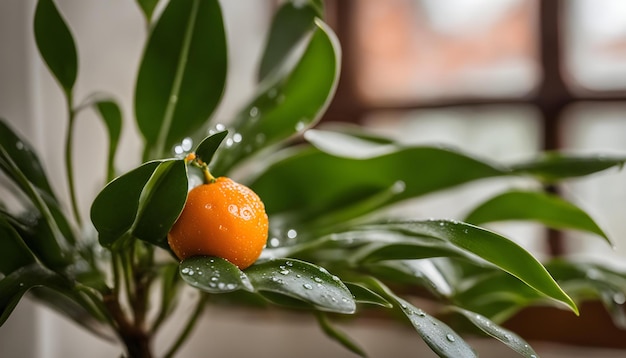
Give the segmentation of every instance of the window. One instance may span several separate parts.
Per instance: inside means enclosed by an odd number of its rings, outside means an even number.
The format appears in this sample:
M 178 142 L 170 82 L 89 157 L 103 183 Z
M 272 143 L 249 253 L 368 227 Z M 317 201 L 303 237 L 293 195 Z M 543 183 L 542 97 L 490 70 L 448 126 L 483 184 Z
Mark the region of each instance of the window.
M 563 149 L 569 151 L 624 153 L 626 127 L 626 53 L 626 4 L 620 0 L 577 0 L 573 1 L 539 0 L 399 0 L 380 1 L 355 0 L 327 2 L 327 8 L 344 50 L 342 76 L 335 100 L 327 115 L 326 120 L 356 121 L 398 137 L 404 141 L 438 143 L 457 146 L 473 154 L 506 162 L 529 157 L 541 150 Z M 619 190 L 623 190 L 624 174 L 605 176 L 606 184 L 594 178 L 548 189 L 558 191 L 590 211 L 615 240 L 626 236 L 626 225 L 609 210 L 624 212 L 623 200 L 618 200 Z M 576 235 L 548 230 L 537 242 L 519 242 L 547 255 L 562 255 L 586 252 L 591 248 L 604 255 L 608 250 L 613 257 L 626 256 L 626 249 L 612 251 L 596 239 L 586 240 Z

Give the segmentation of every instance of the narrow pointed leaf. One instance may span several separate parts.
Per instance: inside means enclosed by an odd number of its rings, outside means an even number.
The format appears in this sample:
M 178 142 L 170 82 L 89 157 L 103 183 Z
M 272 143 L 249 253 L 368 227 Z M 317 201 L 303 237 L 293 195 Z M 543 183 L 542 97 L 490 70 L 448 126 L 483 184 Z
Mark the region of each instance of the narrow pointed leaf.
M 140 196 L 144 187 L 160 163 L 157 161 L 151 161 L 117 178 L 108 184 L 98 195 L 93 201 L 91 209 L 91 219 L 95 227 L 99 234 L 99 239 L 102 246 L 109 247 L 113 246 L 114 242 L 126 234 L 132 226 L 135 220 L 139 206 L 139 202 Z
M 70 281 L 34 263 L 33 265 L 25 266 L 17 270 L 0 280 L 0 326 L 7 320 L 13 310 L 16 306 L 23 295 L 33 287 L 44 286 L 63 291 L 71 290 L 72 286 Z
M 4 215 L 0 213 L 0 273 L 6 276 L 7 275 L 21 267 L 34 263 L 36 260 L 18 233 L 9 223 Z
M 217 0 L 174 0 L 169 3 L 152 31 L 140 65 L 135 91 L 135 112 L 139 129 L 144 138 L 152 156 L 161 156 L 178 142 L 202 126 L 213 112 L 221 97 L 224 89 L 227 63 L 224 27 L 220 8 Z
M 136 0 L 147 22 L 150 23 L 152 18 L 153 13 L 155 9 L 158 4 L 159 0 Z
M 323 268 L 303 261 L 292 259 L 277 259 L 250 266 L 245 272 L 257 291 L 283 295 L 309 304 L 319 310 L 333 312 L 350 314 L 355 312 L 356 304 L 351 293 L 342 281 Z
M 370 276 L 366 276 L 358 279 L 358 281 L 393 302 L 395 309 L 405 315 L 410 322 L 424 341 L 435 353 L 441 357 L 478 357 L 472 348 L 454 331 L 450 327 L 398 296 L 380 281 Z
M 210 164 L 218 148 L 228 133 L 228 131 L 222 131 L 207 137 L 200 143 L 195 151 L 196 156 L 202 160 L 206 165 Z
M 49 183 L 43 167 L 36 153 L 30 144 L 22 138 L 6 123 L 4 119 L 0 118 L 0 146 L 2 146 L 8 155 L 21 171 L 28 180 L 39 189 L 47 194 L 54 199 L 54 194 Z M 7 171 L 0 160 L 0 168 L 14 181 L 19 184 L 19 180 L 12 175 L 10 170 Z
M 34 30 L 36 43 L 42 57 L 50 70 L 66 93 L 67 94 L 71 93 L 73 87 L 77 76 L 78 62 L 76 49 L 73 37 L 69 29 L 53 1 L 51 0 L 38 0 L 36 8 L 34 22 Z
M 269 34 L 261 60 L 258 75 L 259 83 L 271 73 L 280 67 L 280 66 L 294 49 L 297 43 L 302 40 L 305 35 L 313 29 L 314 25 L 313 19 L 318 15 L 313 5 L 308 2 L 297 6 L 292 2 L 285 2 L 275 14 L 273 18 Z
M 347 335 L 343 332 L 334 327 L 326 315 L 322 312 L 316 311 L 315 314 L 318 322 L 322 330 L 329 338 L 333 339 L 346 348 L 361 357 L 366 357 L 367 355 L 360 345 L 359 345 Z
M 526 284 L 544 295 L 562 303 L 578 314 L 578 310 L 574 302 L 559 286 L 545 268 L 538 260 L 516 243 L 496 233 L 468 224 L 460 222 L 443 220 L 429 220 L 427 221 L 419 221 L 399 222 L 368 226 L 370 229 L 381 230 L 385 228 L 389 230 L 397 230 L 420 237 L 430 237 L 448 242 L 459 248 L 475 255 L 516 277 Z
M 160 163 L 144 186 L 139 199 L 137 214 L 132 227 L 132 235 L 146 242 L 168 249 L 167 234 L 183 209 L 187 197 L 188 183 L 186 166 L 184 160 L 168 160 Z
M 179 268 L 179 272 L 184 281 L 188 284 L 205 292 L 212 293 L 225 293 L 239 290 L 243 290 L 252 292 L 254 289 L 248 277 L 233 264 L 222 258 L 205 256 L 198 256 L 186 259 L 181 262 Z
M 484 332 L 500 341 L 522 356 L 529 358 L 537 358 L 538 355 L 527 342 L 518 335 L 513 332 L 498 325 L 487 318 L 479 314 L 471 312 L 462 308 L 454 307 L 454 311 L 458 312 L 468 319 L 473 324 Z
M 232 124 L 233 134 L 232 143 L 222 150 L 214 168 L 217 173 L 226 173 L 239 161 L 263 149 L 280 143 L 302 132 L 317 123 L 329 104 L 336 89 L 340 67 L 340 46 L 332 30 L 320 20 L 315 20 L 316 26 L 304 52 L 293 69 L 283 77 L 279 77 L 271 85 L 263 86 L 254 100 L 239 113 Z
M 357 159 L 352 157 L 336 156 L 323 152 L 316 148 L 305 147 L 294 152 L 284 159 L 273 164 L 249 185 L 262 198 L 267 197 L 273 200 L 265 202 L 268 214 L 287 212 L 306 222 L 330 212 L 354 205 L 355 201 L 379 193 L 400 183 L 403 190 L 386 203 L 387 205 L 398 201 L 423 195 L 472 181 L 507 174 L 505 170 L 454 151 L 430 147 L 419 147 L 397 148 L 383 155 Z
M 555 152 L 549 152 L 544 154 L 539 158 L 512 166 L 513 171 L 518 174 L 529 174 L 537 177 L 546 182 L 553 182 L 568 178 L 584 176 L 608 169 L 612 167 L 617 167 L 621 168 L 626 160 L 624 157 L 611 157 L 602 155 L 588 156 L 578 156 Z
M 357 283 L 345 282 L 346 286 L 354 296 L 356 302 L 359 303 L 376 305 L 388 308 L 392 308 L 393 306 L 389 301 L 384 298 L 368 288 L 364 286 Z
M 595 234 L 603 238 L 611 245 L 610 239 L 588 214 L 573 204 L 562 199 L 558 196 L 536 191 L 509 191 L 496 196 L 483 203 L 469 213 L 464 221 L 478 225 L 483 223 L 509 220 L 528 220 L 537 221 L 549 227 L 560 229 L 573 229 Z
M 447 325 L 401 298 L 396 297 L 396 301 L 401 310 L 428 346 L 441 357 L 448 357 L 452 358 L 461 357 L 477 357 L 477 355 L 469 345 L 454 331 Z
M 112 100 L 101 100 L 94 103 L 95 108 L 102 119 L 107 129 L 109 144 L 109 148 L 107 158 L 107 176 L 108 180 L 112 180 L 115 176 L 115 171 L 114 162 L 122 127 L 122 116 L 121 111 L 117 103 Z

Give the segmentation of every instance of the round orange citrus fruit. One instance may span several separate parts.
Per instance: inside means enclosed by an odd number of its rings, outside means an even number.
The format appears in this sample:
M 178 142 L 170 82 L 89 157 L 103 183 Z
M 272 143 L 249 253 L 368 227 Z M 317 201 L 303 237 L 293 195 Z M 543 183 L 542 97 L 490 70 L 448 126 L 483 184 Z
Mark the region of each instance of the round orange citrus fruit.
M 213 182 L 195 187 L 188 194 L 187 201 L 181 214 L 168 234 L 168 242 L 171 248 L 178 258 L 182 260 L 189 257 L 202 255 L 222 257 L 242 269 L 249 267 L 257 260 L 266 243 L 268 232 L 268 219 L 263 202 L 251 189 L 226 177 L 219 177 Z

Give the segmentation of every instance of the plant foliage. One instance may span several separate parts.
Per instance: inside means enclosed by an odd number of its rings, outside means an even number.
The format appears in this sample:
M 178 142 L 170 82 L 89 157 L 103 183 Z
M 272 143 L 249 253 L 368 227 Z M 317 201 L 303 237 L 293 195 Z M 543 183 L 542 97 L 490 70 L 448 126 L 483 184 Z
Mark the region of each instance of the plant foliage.
M 582 230 L 609 242 L 608 236 L 582 208 L 540 190 L 528 191 L 510 190 L 478 204 L 464 221 L 382 218 L 383 209 L 403 201 L 484 179 L 524 176 L 543 184 L 583 176 L 624 164 L 626 157 L 584 156 L 550 153 L 523 163 L 494 163 L 456 150 L 427 146 L 407 146 L 359 129 L 313 130 L 332 99 L 339 76 L 341 54 L 337 38 L 324 21 L 322 1 L 285 1 L 276 11 L 259 64 L 257 93 L 227 125 L 213 122 L 210 116 L 221 101 L 227 75 L 226 36 L 218 0 L 169 0 L 158 17 L 154 18 L 157 1 L 137 1 L 150 29 L 137 74 L 134 103 L 134 119 L 144 140 L 143 162 L 122 175 L 115 175 L 114 160 L 123 120 L 119 106 L 111 99 L 89 101 L 105 122 L 109 140 L 106 183 L 91 205 L 90 219 L 98 237 L 83 236 L 80 214 L 66 215 L 65 203 L 59 202 L 35 150 L 2 119 L 0 123 L 0 168 L 22 203 L 22 208 L 0 208 L 0 323 L 4 323 L 26 292 L 97 334 L 119 338 L 129 356 L 151 356 L 150 341 L 172 311 L 183 283 L 200 292 L 196 311 L 167 354 L 172 356 L 184 341 L 211 295 L 312 312 L 327 335 L 360 356 L 367 353 L 352 339 L 333 325 L 334 315 L 358 315 L 362 306 L 401 315 L 436 354 L 445 357 L 472 357 L 476 355 L 459 330 L 436 317 L 442 312 L 427 312 L 412 301 L 412 293 L 427 291 L 448 312 L 454 312 L 524 357 L 537 355 L 524 339 L 498 325 L 510 315 L 531 304 L 556 305 L 578 313 L 577 300 L 599 296 L 619 326 L 626 327 L 626 318 L 614 297 L 626 295 L 626 274 L 595 263 L 559 261 L 541 262 L 516 243 L 502 235 L 476 225 L 505 220 L 535 221 L 552 228 Z M 166 236 L 184 206 L 191 176 L 196 174 L 182 155 L 169 154 L 187 137 L 206 137 L 193 152 L 219 176 L 233 175 L 243 166 L 253 162 L 257 172 L 241 179 L 263 199 L 270 219 L 270 237 L 261 258 L 244 272 L 222 258 L 198 256 L 178 262 L 170 255 Z M 73 105 L 73 87 L 78 71 L 78 56 L 70 30 L 53 0 L 39 0 L 34 15 L 35 40 L 43 59 L 68 99 L 70 129 L 79 109 Z M 68 179 L 74 207 L 73 166 L 66 152 Z M 161 288 L 161 301 L 151 303 L 149 293 L 152 286 Z M 66 148 L 71 155 L 71 134 Z

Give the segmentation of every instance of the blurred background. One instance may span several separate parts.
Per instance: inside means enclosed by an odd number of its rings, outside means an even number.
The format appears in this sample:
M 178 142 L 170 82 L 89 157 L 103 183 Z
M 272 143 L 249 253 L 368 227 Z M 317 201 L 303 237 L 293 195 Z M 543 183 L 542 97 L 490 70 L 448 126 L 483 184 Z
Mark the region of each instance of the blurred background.
M 404 142 L 453 146 L 480 157 L 508 163 L 533 157 L 542 150 L 614 154 L 626 154 L 626 1 L 620 0 L 326 0 L 327 21 L 336 32 L 344 49 L 341 79 L 335 98 L 323 120 L 359 123 Z M 92 92 L 111 93 L 120 103 L 126 120 L 116 165 L 121 172 L 135 167 L 140 161 L 140 138 L 131 118 L 134 81 L 146 34 L 145 22 L 134 0 L 55 0 L 78 44 L 79 72 L 75 96 L 79 102 Z M 0 5 L 0 114 L 39 151 L 55 188 L 65 196 L 62 146 L 65 130 L 65 111 L 61 92 L 37 54 L 32 29 L 35 0 L 1 0 Z M 209 347 L 214 357 L 235 357 L 251 354 L 261 357 L 352 357 L 350 353 L 324 337 L 310 316 L 209 309 L 181 357 L 198 357 Z M 539 256 L 599 257 L 626 268 L 626 174 L 612 171 L 551 188 L 587 210 L 617 243 L 613 250 L 601 240 L 576 233 L 547 231 L 532 225 L 509 224 L 496 227 Z M 0 357 L 83 357 L 109 357 L 118 355 L 120 350 L 85 333 L 50 310 L 24 299 L 0 331 Z M 255 91 L 254 75 L 271 17 L 279 1 L 238 0 L 222 2 L 229 43 L 229 71 L 225 98 L 214 119 L 225 124 Z M 83 112 L 78 119 L 75 160 L 80 206 L 85 213 L 103 183 L 106 136 L 94 113 Z M 526 330 L 537 333 L 530 341 L 542 357 L 623 357 L 626 337 L 605 321 L 584 328 L 606 338 L 584 341 L 573 335 L 553 339 L 556 332 L 522 325 Z M 520 179 L 473 184 L 403 205 L 394 214 L 418 217 L 459 217 L 476 202 L 502 190 L 503 186 L 527 186 Z M 364 320 L 345 328 L 375 357 L 435 356 L 413 332 L 386 322 Z M 476 341 L 480 355 L 486 357 L 515 356 L 499 343 Z M 175 321 L 163 334 L 164 339 L 178 328 Z M 585 345 L 579 348 L 561 344 L 574 342 Z

